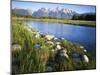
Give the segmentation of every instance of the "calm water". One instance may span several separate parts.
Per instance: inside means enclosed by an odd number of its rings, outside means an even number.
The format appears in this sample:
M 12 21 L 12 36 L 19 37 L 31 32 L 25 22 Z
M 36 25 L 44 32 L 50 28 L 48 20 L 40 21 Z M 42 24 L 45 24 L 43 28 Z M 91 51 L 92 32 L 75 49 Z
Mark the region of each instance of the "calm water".
M 32 29 L 35 29 L 43 33 L 47 33 L 52 34 L 59 38 L 62 37 L 66 39 L 72 41 L 70 42 L 78 43 L 82 45 L 89 51 L 92 50 L 90 51 L 95 51 L 96 49 L 96 28 L 91 27 L 77 26 L 66 24 L 55 23 L 41 22 L 31 21 L 26 22 L 34 28 Z

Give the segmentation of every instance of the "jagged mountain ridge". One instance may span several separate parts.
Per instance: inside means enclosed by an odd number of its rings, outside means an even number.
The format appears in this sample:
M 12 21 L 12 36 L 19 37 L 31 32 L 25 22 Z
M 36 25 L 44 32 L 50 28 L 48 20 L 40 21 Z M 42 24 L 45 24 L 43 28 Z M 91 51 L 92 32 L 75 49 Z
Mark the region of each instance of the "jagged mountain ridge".
M 26 15 L 24 16 L 29 15 L 35 17 L 46 17 L 59 18 L 66 18 L 71 19 L 73 15 L 78 14 L 77 12 L 76 14 L 76 12 L 66 8 L 59 9 L 58 7 L 53 9 L 48 8 L 50 9 L 43 8 L 37 9 L 37 11 L 32 12 L 32 11 L 28 9 L 16 8 L 12 9 L 13 11 L 13 13 L 20 15 Z
M 73 14 L 74 15 L 79 13 L 76 13 L 76 12 L 66 8 L 59 9 L 58 7 L 54 9 L 49 9 L 43 8 L 36 10 L 38 11 L 33 12 L 32 16 L 35 17 L 48 17 L 61 18 L 70 18 L 68 19 L 72 18 Z

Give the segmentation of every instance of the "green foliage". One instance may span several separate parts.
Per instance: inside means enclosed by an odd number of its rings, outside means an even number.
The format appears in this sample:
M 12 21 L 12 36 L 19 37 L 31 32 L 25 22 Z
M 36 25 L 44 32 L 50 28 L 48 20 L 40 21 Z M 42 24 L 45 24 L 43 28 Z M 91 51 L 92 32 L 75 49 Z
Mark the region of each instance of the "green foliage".
M 85 14 L 77 15 L 73 15 L 72 19 L 75 20 L 87 20 L 92 21 L 96 21 L 96 13 L 87 13 Z
M 14 22 L 12 25 L 12 45 L 15 44 L 20 44 L 22 48 L 22 50 L 18 52 L 19 51 L 12 51 L 12 68 L 14 68 L 13 71 L 13 73 L 21 73 L 36 72 L 44 72 L 45 70 L 45 63 L 47 59 L 48 53 L 47 48 L 45 48 L 45 47 L 39 50 L 33 48 L 34 44 L 31 42 L 35 41 L 40 42 L 33 37 L 33 34 L 28 31 L 25 27 L 25 25 L 22 25 L 22 24 L 18 22 Z M 45 41 L 43 40 L 44 41 L 39 41 L 41 42 L 39 43 L 43 43 Z
M 52 67 L 53 69 L 53 71 L 64 71 L 75 70 L 80 69 L 78 70 L 85 69 L 95 69 L 96 67 L 96 62 L 95 57 L 88 53 L 84 53 L 82 48 L 81 50 L 79 47 L 81 45 L 77 44 L 76 44 L 66 40 L 61 41 L 61 46 L 65 48 L 67 51 L 67 53 L 69 57 L 69 59 L 67 59 L 64 57 L 60 57 L 58 52 L 53 52 L 50 50 L 55 49 L 56 46 L 54 44 L 54 46 L 47 43 L 46 39 L 41 37 L 37 38 L 36 39 L 35 34 L 29 31 L 28 30 L 29 27 L 22 22 L 15 20 L 13 20 L 12 25 L 12 45 L 17 44 L 21 45 L 21 47 L 22 47 L 20 51 L 13 51 L 12 49 L 12 73 L 15 74 L 28 73 L 43 72 L 47 72 L 46 68 L 47 68 L 48 65 Z M 80 54 L 84 54 L 88 55 L 89 59 L 90 59 L 89 63 L 86 63 L 82 61 L 76 62 L 73 60 L 72 55 L 73 52 L 76 52 Z M 42 47 L 38 48 L 34 48 L 35 44 L 38 44 Z M 77 64 L 80 67 L 78 68 L 77 69 Z M 35 32 L 37 31 L 33 30 L 31 31 Z

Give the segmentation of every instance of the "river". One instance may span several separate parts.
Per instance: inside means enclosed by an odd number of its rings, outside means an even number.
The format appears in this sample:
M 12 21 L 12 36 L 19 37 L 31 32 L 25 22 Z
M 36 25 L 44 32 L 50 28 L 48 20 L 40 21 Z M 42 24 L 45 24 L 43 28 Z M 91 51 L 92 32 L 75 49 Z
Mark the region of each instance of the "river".
M 59 38 L 65 38 L 65 39 L 70 41 L 76 43 L 83 45 L 88 51 L 92 51 L 95 52 L 96 50 L 96 28 L 94 27 L 88 27 L 82 26 L 78 26 L 67 24 L 55 23 L 45 22 L 31 21 L 27 21 L 27 24 L 32 26 L 32 28 L 37 30 L 45 34 L 46 33 L 48 33 L 54 35 Z

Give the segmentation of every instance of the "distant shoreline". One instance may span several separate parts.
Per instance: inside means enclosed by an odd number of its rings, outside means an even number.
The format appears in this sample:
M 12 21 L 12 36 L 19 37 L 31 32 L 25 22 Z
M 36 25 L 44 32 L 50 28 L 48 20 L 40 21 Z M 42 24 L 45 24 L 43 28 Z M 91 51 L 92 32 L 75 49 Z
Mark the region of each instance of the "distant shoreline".
M 68 24 L 72 24 L 77 26 L 81 26 L 92 27 L 96 27 L 96 21 L 88 21 L 76 20 L 62 19 L 48 18 L 32 18 L 18 17 L 12 17 L 12 19 L 26 20 L 40 21 L 45 22 L 50 22 L 59 23 Z

